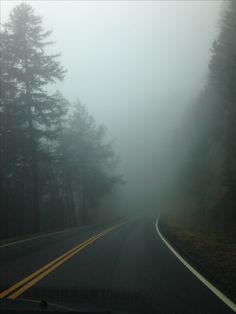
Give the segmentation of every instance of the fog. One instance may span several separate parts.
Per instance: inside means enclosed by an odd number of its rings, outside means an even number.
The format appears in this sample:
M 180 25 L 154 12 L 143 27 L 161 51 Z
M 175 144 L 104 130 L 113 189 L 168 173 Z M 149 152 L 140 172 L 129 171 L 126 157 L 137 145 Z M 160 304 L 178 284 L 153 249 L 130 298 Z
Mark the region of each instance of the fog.
M 121 157 L 117 172 L 123 174 L 127 183 L 116 191 L 113 206 L 130 213 L 146 211 L 157 208 L 159 194 L 165 178 L 169 147 L 176 131 L 181 124 L 187 111 L 203 87 L 206 83 L 210 56 L 210 47 L 220 28 L 219 19 L 223 1 L 213 1 L 208 1 L 53 1 L 27 1 L 35 8 L 35 13 L 42 16 L 44 28 L 53 30 L 51 38 L 56 41 L 52 49 L 61 52 L 60 61 L 68 71 L 64 82 L 55 84 L 52 89 L 58 89 L 72 102 L 79 98 L 87 107 L 98 122 L 107 125 L 109 139 L 114 139 L 115 152 Z M 6 22 L 10 10 L 21 1 L 1 1 L 1 20 Z

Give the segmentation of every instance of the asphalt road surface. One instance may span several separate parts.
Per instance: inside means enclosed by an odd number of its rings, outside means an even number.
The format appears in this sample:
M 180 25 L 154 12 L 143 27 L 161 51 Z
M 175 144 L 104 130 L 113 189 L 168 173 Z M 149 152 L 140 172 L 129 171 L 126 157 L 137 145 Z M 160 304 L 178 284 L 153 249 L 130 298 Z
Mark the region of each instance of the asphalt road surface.
M 4 308 L 5 301 L 17 304 L 23 299 L 43 300 L 77 309 L 86 309 L 94 313 L 99 309 L 118 310 L 122 313 L 207 313 L 211 314 L 220 313 L 225 314 L 233 312 L 206 287 L 176 258 L 159 237 L 155 228 L 155 221 L 151 219 L 141 219 L 128 222 L 109 230 L 109 226 L 75 229 L 5 246 L 0 246 L 0 310 Z

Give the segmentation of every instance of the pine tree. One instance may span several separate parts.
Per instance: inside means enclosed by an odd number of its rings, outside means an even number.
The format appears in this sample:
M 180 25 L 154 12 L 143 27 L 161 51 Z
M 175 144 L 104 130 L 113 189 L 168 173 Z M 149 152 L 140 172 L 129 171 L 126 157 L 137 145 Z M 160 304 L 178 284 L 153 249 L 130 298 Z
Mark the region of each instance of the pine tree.
M 226 113 L 231 122 L 236 123 L 236 90 L 235 86 L 236 82 L 236 38 L 235 34 L 236 26 L 236 2 L 231 0 L 228 7 L 225 11 L 223 15 L 222 20 L 221 31 L 216 41 L 213 43 L 212 52 L 213 53 L 209 67 L 210 71 L 210 77 L 211 83 L 215 86 L 218 93 L 224 100 L 224 104 Z
M 222 111 L 221 136 L 221 141 L 226 153 L 225 164 L 225 177 L 223 181 L 227 185 L 231 185 L 234 192 L 236 185 L 236 177 L 235 166 L 231 167 L 235 163 L 236 153 L 236 145 L 235 141 L 236 131 L 236 59 L 236 38 L 235 34 L 236 26 L 236 2 L 232 0 L 227 3 L 226 9 L 223 14 L 222 19 L 221 31 L 216 41 L 214 42 L 212 50 L 213 53 L 210 64 L 210 81 L 213 85 L 221 99 L 222 106 L 221 107 Z
M 31 6 L 23 3 L 15 7 L 11 13 L 9 22 L 4 25 L 7 43 L 11 52 L 11 78 L 17 85 L 17 92 L 16 103 L 21 115 L 21 125 L 26 135 L 27 140 L 27 144 L 23 153 L 24 165 L 28 166 L 31 183 L 31 192 L 28 191 L 31 196 L 30 205 L 34 220 L 34 231 L 39 230 L 40 212 L 40 183 L 39 160 L 43 153 L 42 146 L 43 142 L 48 138 L 55 138 L 57 135 L 57 122 L 59 117 L 65 113 L 56 95 L 49 96 L 46 90 L 47 84 L 64 79 L 65 71 L 57 60 L 60 54 L 52 55 L 47 54 L 46 50 L 47 46 L 53 43 L 46 40 L 51 32 L 44 31 L 42 27 L 42 21 L 40 17 L 35 15 Z

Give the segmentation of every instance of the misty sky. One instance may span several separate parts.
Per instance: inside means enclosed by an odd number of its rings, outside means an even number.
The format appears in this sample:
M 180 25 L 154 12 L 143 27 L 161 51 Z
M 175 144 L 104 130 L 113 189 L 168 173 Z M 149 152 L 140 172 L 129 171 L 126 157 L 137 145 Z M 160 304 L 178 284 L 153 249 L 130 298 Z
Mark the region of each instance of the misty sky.
M 115 139 L 115 148 L 121 159 L 120 168 L 127 180 L 126 192 L 130 199 L 131 206 L 137 206 L 141 200 L 150 198 L 157 188 L 158 170 L 161 165 L 164 151 L 176 129 L 186 109 L 202 87 L 206 83 L 208 63 L 210 55 L 209 49 L 220 28 L 220 14 L 222 7 L 222 1 L 211 1 L 74 1 L 29 1 L 35 9 L 35 12 L 43 17 L 44 28 L 54 30 L 51 38 L 57 42 L 53 49 L 62 53 L 61 62 L 68 71 L 65 81 L 55 86 L 72 102 L 79 98 L 87 107 L 99 123 L 104 123 L 108 128 L 108 136 Z M 22 1 L 5 1 L 1 0 L 1 22 L 6 21 L 10 10 Z

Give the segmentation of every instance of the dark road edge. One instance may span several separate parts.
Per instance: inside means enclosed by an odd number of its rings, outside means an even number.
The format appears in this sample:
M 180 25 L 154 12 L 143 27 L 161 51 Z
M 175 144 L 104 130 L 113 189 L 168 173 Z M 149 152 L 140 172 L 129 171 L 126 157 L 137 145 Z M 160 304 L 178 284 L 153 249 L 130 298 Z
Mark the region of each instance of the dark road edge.
M 189 271 L 196 277 L 209 289 L 222 301 L 232 310 L 236 313 L 236 304 L 226 296 L 217 288 L 210 282 L 201 274 L 181 256 L 165 237 L 164 237 L 159 228 L 159 216 L 158 216 L 155 223 L 155 228 L 158 235 L 168 248 Z

